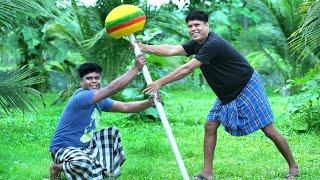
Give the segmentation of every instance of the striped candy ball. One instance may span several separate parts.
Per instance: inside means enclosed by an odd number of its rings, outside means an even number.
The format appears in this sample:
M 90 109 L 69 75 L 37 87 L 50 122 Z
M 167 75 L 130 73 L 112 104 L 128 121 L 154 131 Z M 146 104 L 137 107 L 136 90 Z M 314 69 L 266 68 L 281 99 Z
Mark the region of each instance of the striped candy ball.
M 126 36 L 143 29 L 144 25 L 146 21 L 146 17 L 144 13 L 139 7 L 132 5 L 120 5 L 112 10 L 108 15 L 106 18 L 105 23 L 106 30 L 107 32 L 110 36 L 118 39 L 119 38 Z

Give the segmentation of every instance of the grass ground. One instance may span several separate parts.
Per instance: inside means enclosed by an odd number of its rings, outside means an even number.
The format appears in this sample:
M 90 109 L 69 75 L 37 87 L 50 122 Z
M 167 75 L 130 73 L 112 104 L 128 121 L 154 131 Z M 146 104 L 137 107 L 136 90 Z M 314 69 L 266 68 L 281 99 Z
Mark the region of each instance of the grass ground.
M 64 105 L 50 107 L 49 105 L 45 108 L 39 108 L 39 114 L 15 114 L 11 116 L 2 116 L 0 123 L 0 179 L 30 179 L 35 180 L 48 178 L 48 170 L 51 160 L 48 150 L 50 140 Z M 181 179 L 180 173 L 164 130 L 160 122 L 146 119 L 131 119 L 127 114 L 111 113 L 105 113 L 102 120 L 106 126 L 114 125 L 120 130 L 126 155 L 126 161 L 122 167 L 122 174 L 119 179 Z M 272 143 L 260 131 L 244 137 L 232 137 L 221 128 L 219 128 L 218 141 L 215 155 L 214 168 L 216 179 L 282 179 L 286 175 L 287 167 L 285 161 Z M 187 90 L 182 92 L 176 91 L 170 91 L 169 95 L 165 97 L 165 110 L 186 167 L 190 176 L 198 172 L 202 166 L 202 144 L 204 131 L 203 126 L 204 120 L 214 98 L 211 92 L 206 90 Z M 285 118 L 287 98 L 271 95 L 270 99 L 275 116 L 275 125 L 283 135 L 287 138 L 300 169 L 301 175 L 298 179 L 320 179 L 320 136 L 311 132 L 299 134 L 290 129 L 292 123 Z M 48 105 L 52 102 L 54 94 L 47 94 L 44 99 Z

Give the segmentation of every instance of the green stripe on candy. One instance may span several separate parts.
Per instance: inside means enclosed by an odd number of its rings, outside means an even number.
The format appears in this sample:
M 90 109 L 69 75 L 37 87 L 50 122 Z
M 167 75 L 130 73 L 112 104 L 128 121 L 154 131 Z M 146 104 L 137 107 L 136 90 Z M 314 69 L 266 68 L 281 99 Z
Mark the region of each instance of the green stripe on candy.
M 122 17 L 112 21 L 105 22 L 105 26 L 107 29 L 120 25 L 137 17 L 140 16 L 144 15 L 144 12 L 142 10 L 138 10 L 140 11 L 137 11 L 128 15 Z
M 115 26 L 111 28 L 106 29 L 108 33 L 113 33 L 124 28 L 128 27 L 143 21 L 145 20 L 145 16 L 140 16 L 138 17 L 137 17 L 117 26 Z

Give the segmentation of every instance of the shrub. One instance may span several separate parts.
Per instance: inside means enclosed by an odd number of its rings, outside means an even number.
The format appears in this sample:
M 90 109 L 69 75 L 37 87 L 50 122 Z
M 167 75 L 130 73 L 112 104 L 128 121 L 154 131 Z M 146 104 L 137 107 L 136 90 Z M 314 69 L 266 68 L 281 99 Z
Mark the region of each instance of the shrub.
M 289 103 L 289 118 L 292 120 L 294 129 L 300 132 L 304 132 L 308 130 L 320 130 L 320 90 L 318 89 L 318 85 L 317 85 L 305 92 L 298 94 L 300 95 L 293 96 Z

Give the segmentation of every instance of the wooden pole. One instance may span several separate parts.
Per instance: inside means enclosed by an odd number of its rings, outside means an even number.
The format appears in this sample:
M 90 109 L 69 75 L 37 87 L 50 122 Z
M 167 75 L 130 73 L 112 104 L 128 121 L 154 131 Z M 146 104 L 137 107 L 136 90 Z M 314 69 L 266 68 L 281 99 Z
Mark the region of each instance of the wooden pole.
M 182 176 L 184 180 L 189 180 L 189 177 L 180 153 L 172 132 L 171 128 L 169 124 L 163 107 L 161 103 L 157 101 L 156 96 L 153 98 L 154 102 L 154 103 L 158 112 L 162 123 L 166 132 L 167 137 L 171 145 L 173 151 Z M 136 56 L 143 54 L 142 53 L 139 47 L 136 42 L 136 38 L 135 38 L 134 34 L 129 35 L 130 41 L 134 46 L 134 51 Z M 152 79 L 146 65 L 144 65 L 142 71 L 147 84 L 150 85 L 148 84 L 152 83 Z M 154 92 L 157 93 L 159 92 Z

